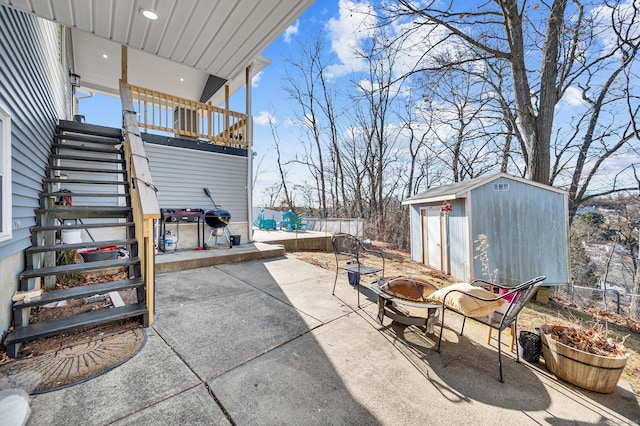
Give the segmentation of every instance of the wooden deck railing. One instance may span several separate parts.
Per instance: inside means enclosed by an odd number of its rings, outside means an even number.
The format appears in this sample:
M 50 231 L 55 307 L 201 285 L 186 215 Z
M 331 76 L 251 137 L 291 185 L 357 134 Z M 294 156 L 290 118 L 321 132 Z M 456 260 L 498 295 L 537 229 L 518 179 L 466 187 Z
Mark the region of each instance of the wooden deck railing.
M 205 140 L 213 144 L 247 149 L 247 115 L 208 104 L 182 98 L 137 86 L 129 85 L 131 96 L 135 109 L 138 113 L 138 126 L 146 130 L 155 130 L 198 140 Z
M 153 325 L 155 279 L 154 274 L 155 255 L 154 238 L 154 220 L 160 218 L 159 205 L 157 199 L 156 190 L 153 184 L 143 143 L 137 121 L 135 112 L 128 85 L 120 80 L 120 95 L 123 109 L 124 147 L 128 177 L 130 186 L 130 196 L 135 226 L 135 236 L 138 242 L 138 255 L 141 260 L 141 269 L 146 287 L 146 303 L 148 311 L 148 319 L 145 326 Z

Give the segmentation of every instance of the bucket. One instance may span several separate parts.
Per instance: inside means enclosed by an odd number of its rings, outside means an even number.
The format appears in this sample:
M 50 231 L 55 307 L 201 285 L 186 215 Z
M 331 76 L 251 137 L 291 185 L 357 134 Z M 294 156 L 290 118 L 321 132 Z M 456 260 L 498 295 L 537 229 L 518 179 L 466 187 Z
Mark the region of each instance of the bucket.
M 231 238 L 230 238 L 232 246 L 240 245 L 241 235 L 231 235 Z
M 547 369 L 556 376 L 583 389 L 601 393 L 614 393 L 628 358 L 628 354 L 621 357 L 610 357 L 597 355 L 576 349 L 552 339 L 549 335 L 541 333 L 543 355 Z
M 83 258 L 84 258 L 85 262 L 89 262 L 107 260 L 117 259 L 118 252 L 119 250 L 117 246 L 109 246 L 93 249 L 88 249 L 79 251 Z
M 82 230 L 80 229 L 74 229 L 72 230 L 62 230 L 62 234 L 61 239 L 63 244 L 68 244 L 81 243 L 82 241 L 81 236 Z
M 349 271 L 348 274 L 348 281 L 350 285 L 354 286 L 359 285 L 360 278 L 360 274 L 356 273 L 358 272 L 353 272 Z
M 528 362 L 533 363 L 538 363 L 540 356 L 542 348 L 542 344 L 541 337 L 537 334 L 533 332 L 525 331 L 520 331 L 518 339 L 518 355 L 524 359 Z

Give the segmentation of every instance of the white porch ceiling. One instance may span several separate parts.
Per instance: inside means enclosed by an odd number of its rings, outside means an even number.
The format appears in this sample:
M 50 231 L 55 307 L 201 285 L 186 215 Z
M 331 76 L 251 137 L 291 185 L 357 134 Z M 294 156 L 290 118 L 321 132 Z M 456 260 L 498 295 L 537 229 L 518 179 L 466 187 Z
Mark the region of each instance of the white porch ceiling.
M 165 87 L 174 87 L 167 93 L 173 93 L 179 89 L 180 78 L 184 78 L 191 94 L 186 96 L 184 86 L 179 92 L 186 97 L 198 99 L 209 74 L 231 81 L 238 80 L 244 82 L 244 69 L 254 62 L 259 68 L 267 65 L 268 61 L 258 56 L 270 44 L 312 4 L 314 0 L 63 0 L 0 0 L 2 4 L 28 12 L 73 29 L 76 69 L 82 78 L 82 84 L 104 92 L 117 93 L 117 80 L 120 75 L 120 45 L 129 46 L 129 82 L 147 87 L 151 83 L 155 84 L 154 89 L 165 91 Z M 141 9 L 151 9 L 160 16 L 152 22 L 141 15 Z M 104 52 L 109 59 L 101 58 Z

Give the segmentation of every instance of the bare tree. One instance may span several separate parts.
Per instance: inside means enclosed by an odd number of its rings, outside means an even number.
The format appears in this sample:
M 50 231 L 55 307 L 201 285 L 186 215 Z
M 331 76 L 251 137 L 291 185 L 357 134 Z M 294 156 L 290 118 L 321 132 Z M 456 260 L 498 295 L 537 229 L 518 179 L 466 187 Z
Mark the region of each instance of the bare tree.
M 383 8 L 386 23 L 402 29 L 393 42 L 399 47 L 409 42 L 423 50 L 414 68 L 401 77 L 407 78 L 428 72 L 450 72 L 466 68 L 471 70 L 470 76 L 491 68 L 500 69 L 507 63 L 511 74 L 509 84 L 493 87 L 505 113 L 505 153 L 510 151 L 512 138 L 520 141 L 521 156 L 526 165 L 525 174 L 534 181 L 565 186 L 569 189 L 571 218 L 581 202 L 596 194 L 629 190 L 623 183 L 611 188 L 593 190 L 593 179 L 608 159 L 628 148 L 635 135 L 634 124 L 638 119 L 637 55 L 640 38 L 638 29 L 639 9 L 635 3 L 627 1 L 585 3 L 579 0 L 528 3 L 515 0 L 489 1 L 477 6 L 459 2 L 444 3 L 433 1 L 419 3 L 408 0 L 400 0 Z M 588 110 L 581 110 L 583 115 L 568 122 L 565 109 L 556 110 L 563 97 L 569 98 L 579 91 Z M 621 118 L 619 111 L 628 110 L 627 119 Z M 422 44 L 418 46 L 416 39 L 423 39 Z
M 288 61 L 285 90 L 298 107 L 298 119 L 304 130 L 304 137 L 309 143 L 305 147 L 305 155 L 301 158 L 297 157 L 296 161 L 307 166 L 315 180 L 318 201 L 320 210 L 326 210 L 329 206 L 327 199 L 331 196 L 331 203 L 334 209 L 344 202 L 345 197 L 343 161 L 340 148 L 338 111 L 336 111 L 336 93 L 326 74 L 326 66 L 323 61 L 324 38 L 318 35 L 306 42 L 299 42 L 298 48 Z
M 277 127 L 273 115 L 269 114 L 269 124 L 277 156 L 276 158 L 277 162 L 278 172 L 280 177 L 281 187 L 284 194 L 286 206 L 290 209 L 293 210 L 295 207 L 292 200 L 291 193 L 287 187 L 287 183 L 286 172 L 284 166 L 285 166 L 280 147 L 280 139 L 279 135 L 277 131 Z M 278 194 L 280 191 L 278 189 Z

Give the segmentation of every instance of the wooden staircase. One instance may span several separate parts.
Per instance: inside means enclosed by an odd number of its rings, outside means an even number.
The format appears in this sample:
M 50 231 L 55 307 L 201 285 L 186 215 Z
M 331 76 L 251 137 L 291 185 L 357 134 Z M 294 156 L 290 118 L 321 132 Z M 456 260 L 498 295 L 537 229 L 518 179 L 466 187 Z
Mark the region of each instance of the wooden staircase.
M 21 343 L 77 329 L 132 317 L 141 317 L 144 326 L 149 326 L 149 312 L 146 299 L 146 290 L 136 237 L 121 130 L 66 121 L 60 121 L 49 161 L 47 177 L 43 179 L 43 191 L 40 195 L 40 207 L 36 209 L 36 225 L 31 230 L 32 247 L 26 249 L 26 268 L 19 278 L 20 292 L 41 288 L 42 295 L 13 302 L 14 328 L 4 340 L 9 357 L 17 357 Z M 125 289 L 136 289 L 137 303 L 91 311 L 59 319 L 29 324 L 30 309 L 61 301 L 78 299 Z M 57 265 L 56 260 L 60 251 L 115 246 L 124 248 L 129 254 L 128 258 L 88 261 L 79 264 Z M 58 274 L 119 270 L 126 267 L 128 278 L 56 290 L 55 279 Z M 68 244 L 61 244 L 63 232 L 84 230 L 83 242 L 75 241 Z M 108 235 L 94 241 L 94 234 Z

